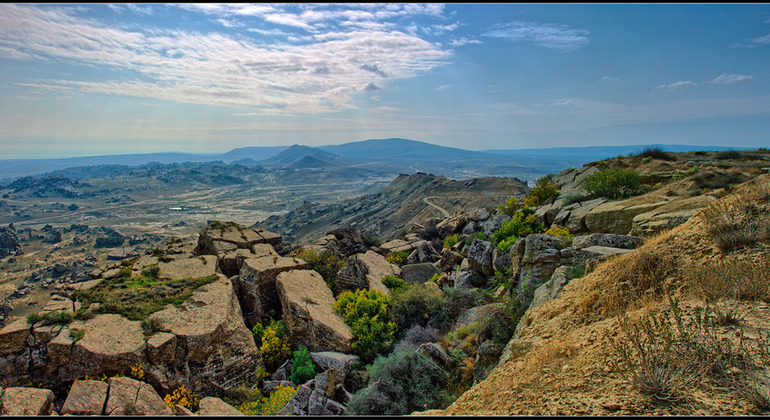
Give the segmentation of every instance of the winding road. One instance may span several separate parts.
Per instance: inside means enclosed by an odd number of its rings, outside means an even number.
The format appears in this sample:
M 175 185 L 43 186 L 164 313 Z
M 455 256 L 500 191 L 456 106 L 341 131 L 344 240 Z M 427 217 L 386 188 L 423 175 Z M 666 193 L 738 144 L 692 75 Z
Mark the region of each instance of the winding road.
M 437 198 L 442 198 L 444 197 L 436 196 L 430 196 L 428 197 L 423 198 L 423 202 L 429 206 L 439 211 L 444 217 L 444 218 L 448 218 L 450 217 L 450 213 L 445 209 L 427 200 Z

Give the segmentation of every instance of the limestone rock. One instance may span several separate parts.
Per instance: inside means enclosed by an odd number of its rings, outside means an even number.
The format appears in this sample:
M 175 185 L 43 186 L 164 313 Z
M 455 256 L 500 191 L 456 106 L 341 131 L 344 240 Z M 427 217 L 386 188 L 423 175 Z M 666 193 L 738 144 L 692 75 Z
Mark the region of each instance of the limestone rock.
M 586 226 L 590 232 L 599 233 L 611 233 L 623 235 L 627 235 L 631 230 L 633 218 L 637 215 L 651 211 L 666 204 L 671 199 L 661 196 L 654 196 L 644 195 L 625 200 L 608 202 L 600 205 L 592 210 L 586 215 L 585 220 Z
M 494 269 L 492 265 L 492 253 L 495 248 L 491 242 L 485 241 L 478 239 L 474 239 L 469 248 L 468 255 L 468 260 L 471 267 L 475 270 L 485 274 L 486 275 L 494 275 Z
M 445 368 L 451 366 L 453 362 L 450 356 L 438 345 L 434 343 L 423 343 L 418 347 L 417 351 L 424 353 L 430 357 L 439 364 Z
M 250 327 L 261 321 L 271 309 L 277 312 L 282 310 L 276 289 L 276 277 L 279 273 L 292 270 L 305 269 L 310 266 L 304 260 L 296 258 L 273 256 L 265 256 L 257 258 L 251 258 L 244 260 L 236 284 L 239 299 L 246 325 Z
M 43 389 L 22 387 L 11 387 L 3 389 L 1 397 L 2 407 L 0 414 L 4 416 L 36 416 L 43 415 L 47 416 L 52 414 L 53 402 L 54 395 L 52 391 L 47 389 Z
M 292 340 L 295 345 L 304 345 L 311 351 L 324 351 L 328 350 L 349 353 L 352 336 L 349 327 L 345 324 L 340 315 L 333 310 L 335 300 L 331 291 L 318 273 L 310 270 L 295 270 L 278 274 L 276 281 L 278 292 L 283 312 L 283 318 Z
M 9 323 L 0 330 L 0 357 L 19 352 L 25 347 L 28 338 L 30 334 L 30 326 L 22 319 L 18 319 Z
M 108 396 L 104 411 L 105 415 L 173 415 L 173 411 L 166 405 L 164 401 L 149 384 L 126 377 L 111 377 L 109 380 L 109 389 Z
M 339 378 L 337 382 L 344 382 L 345 378 L 352 368 L 354 363 L 360 360 L 359 356 L 330 351 L 325 351 L 323 352 L 311 352 L 310 355 L 315 364 L 325 371 L 329 369 L 335 369 Z
M 159 328 L 176 336 L 178 352 L 185 354 L 190 370 L 190 383 L 197 381 L 202 383 L 202 391 L 217 393 L 227 391 L 239 385 L 254 386 L 258 381 L 256 374 L 257 368 L 262 366 L 261 356 L 254 342 L 252 334 L 243 322 L 240 307 L 232 283 L 220 274 L 218 280 L 198 288 L 189 299 L 181 304 L 167 306 L 162 310 L 152 314 L 148 320 L 157 324 Z
M 430 280 L 438 271 L 435 265 L 430 263 L 418 263 L 416 264 L 409 264 L 401 267 L 401 277 L 409 283 L 414 283 L 421 284 Z
M 475 222 L 481 222 L 487 220 L 490 216 L 489 211 L 483 208 L 475 208 L 470 211 L 467 216 L 468 220 Z
M 282 240 L 280 236 L 274 233 L 258 229 L 249 228 L 232 222 L 220 223 L 222 222 L 213 222 L 201 231 L 195 251 L 198 254 L 203 254 L 214 255 L 223 254 L 239 248 L 249 249 L 254 245 L 261 243 L 267 243 L 272 245 L 279 244 Z
M 481 229 L 488 237 L 492 237 L 493 234 L 506 222 L 511 220 L 510 216 L 503 214 L 498 214 L 488 218 L 488 219 L 481 224 Z
M 211 397 L 205 397 L 199 401 L 199 416 L 243 416 L 245 415 L 234 407 L 228 404 L 219 398 Z
M 443 220 L 436 225 L 436 228 L 439 235 L 442 238 L 450 235 L 460 233 L 463 227 L 463 223 L 460 223 L 465 219 L 461 216 L 455 216 Z
M 12 223 L 7 227 L 0 227 L 0 258 L 12 255 L 16 255 L 21 253 L 22 247 L 19 241 L 18 234 Z
M 695 197 L 675 199 L 668 203 L 651 211 L 636 215 L 632 220 L 632 228 L 630 233 L 634 235 L 649 235 L 673 228 L 685 222 L 696 213 L 718 199 L 711 195 L 701 195 Z
M 101 415 L 105 406 L 109 387 L 107 383 L 97 380 L 77 380 L 72 384 L 64 404 L 61 409 L 61 414 L 78 415 Z
M 588 231 L 585 221 L 586 215 L 591 211 L 602 204 L 606 203 L 608 199 L 602 197 L 595 199 L 577 203 L 577 207 L 571 210 L 566 224 L 561 224 L 567 227 L 571 233 L 579 233 Z
M 638 237 L 612 234 L 593 234 L 573 237 L 572 247 L 578 249 L 586 248 L 592 246 L 597 246 L 617 248 L 632 249 L 639 247 L 643 244 L 643 239 Z
M 158 263 L 159 270 L 158 279 L 177 279 L 192 278 L 207 277 L 215 274 L 217 266 L 217 258 L 210 255 L 202 255 L 198 257 L 183 259 L 177 259 L 166 263 L 162 262 Z
M 87 375 L 96 377 L 105 374 L 110 375 L 129 371 L 130 367 L 141 363 L 144 359 L 146 343 L 143 337 L 141 322 L 137 321 L 131 321 L 117 314 L 100 314 L 93 318 L 85 321 L 75 321 L 69 325 L 71 329 L 81 329 L 85 331 L 84 337 L 73 344 L 71 359 L 60 374 L 60 379 L 69 380 L 81 378 Z

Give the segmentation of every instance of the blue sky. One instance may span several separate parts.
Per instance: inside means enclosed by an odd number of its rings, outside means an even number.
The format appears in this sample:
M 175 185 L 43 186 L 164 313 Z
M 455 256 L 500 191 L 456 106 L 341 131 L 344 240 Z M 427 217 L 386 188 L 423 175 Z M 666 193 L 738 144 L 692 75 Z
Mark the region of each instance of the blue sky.
M 379 138 L 399 137 L 474 150 L 636 144 L 684 144 L 758 147 L 770 145 L 770 4 L 651 5 L 393 4 L 177 4 L 0 4 L 0 158 L 71 156 L 169 151 L 216 153 L 239 147 L 301 144 L 316 146 Z

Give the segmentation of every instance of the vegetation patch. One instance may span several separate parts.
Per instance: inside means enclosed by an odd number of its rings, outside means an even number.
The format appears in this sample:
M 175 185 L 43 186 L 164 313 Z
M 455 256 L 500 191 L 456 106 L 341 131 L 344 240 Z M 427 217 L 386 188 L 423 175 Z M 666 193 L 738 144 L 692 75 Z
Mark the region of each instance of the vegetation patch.
M 256 344 L 260 351 L 266 366 L 271 370 L 279 366 L 290 356 L 290 340 L 285 326 L 283 321 L 271 319 L 267 325 L 258 322 L 252 329 Z
M 73 295 L 81 304 L 83 308 L 74 314 L 75 319 L 88 319 L 96 314 L 107 313 L 119 314 L 131 320 L 143 321 L 151 314 L 162 309 L 169 304 L 179 304 L 188 299 L 196 289 L 217 279 L 217 275 L 198 278 L 188 278 L 177 280 L 161 280 L 156 277 L 157 271 L 151 268 L 145 268 L 139 276 L 132 276 L 130 269 L 124 268 L 118 276 L 104 280 L 92 289 L 75 291 Z M 98 303 L 94 309 L 88 309 L 93 303 Z
M 397 329 L 396 324 L 387 321 L 387 310 L 389 301 L 387 296 L 375 290 L 360 289 L 356 291 L 346 291 L 337 296 L 334 306 L 334 310 L 341 314 L 345 323 L 350 326 L 354 340 L 351 346 L 354 353 L 360 356 L 363 361 L 372 361 L 377 354 L 381 353 L 391 345 Z
M 333 289 L 336 279 L 337 274 L 344 265 L 345 261 L 340 259 L 335 255 L 329 252 L 318 253 L 311 249 L 303 249 L 298 252 L 295 255 L 309 264 L 311 269 L 319 273 L 323 277 L 329 288 Z
M 544 231 L 544 225 L 536 215 L 533 209 L 527 207 L 516 212 L 510 221 L 505 222 L 493 235 L 492 241 L 500 252 L 506 252 L 510 246 L 514 244 L 518 238 L 525 237 L 530 234 Z
M 549 174 L 536 181 L 536 185 L 523 200 L 523 205 L 526 207 L 537 207 L 546 204 L 552 203 L 559 195 L 556 185 L 552 183 L 553 174 Z
M 649 146 L 640 151 L 635 155 L 643 158 L 658 159 L 658 160 L 673 161 L 677 159 L 675 157 L 665 152 L 662 148 L 654 146 Z
M 32 313 L 27 316 L 26 321 L 29 325 L 39 324 L 44 326 L 53 324 L 60 325 L 68 325 L 73 319 L 73 314 L 68 312 L 58 311 L 53 311 L 51 312 L 46 312 L 41 314 L 37 313 Z
M 389 252 L 386 256 L 386 261 L 392 264 L 395 264 L 400 266 L 406 263 L 406 261 L 410 253 L 406 251 L 395 251 Z
M 292 398 L 299 387 L 292 387 L 280 385 L 267 397 L 263 397 L 259 393 L 259 397 L 256 401 L 246 402 L 236 407 L 246 416 L 277 416 L 280 412 Z
M 294 351 L 292 355 L 292 359 L 290 365 L 290 374 L 288 380 L 296 384 L 303 384 L 316 376 L 316 368 L 309 351 L 305 346 L 300 346 L 299 349 Z
M 640 177 L 638 172 L 632 169 L 626 169 L 614 167 L 601 170 L 585 177 L 580 183 L 580 187 L 592 197 L 596 198 L 601 197 L 606 197 L 612 199 L 627 197 L 641 193 Z

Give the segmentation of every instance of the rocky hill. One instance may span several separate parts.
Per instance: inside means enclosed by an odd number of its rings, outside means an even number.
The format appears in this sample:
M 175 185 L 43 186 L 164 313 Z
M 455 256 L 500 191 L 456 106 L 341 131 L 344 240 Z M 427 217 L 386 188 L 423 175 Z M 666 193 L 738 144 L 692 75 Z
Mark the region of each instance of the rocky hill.
M 672 154 L 650 149 L 642 153 L 602 161 L 541 178 L 532 189 L 515 179 L 489 178 L 455 181 L 429 174 L 402 175 L 381 193 L 342 203 L 324 236 L 300 245 L 286 241 L 282 231 L 213 220 L 193 238 L 156 239 L 129 252 L 107 240 L 111 258 L 41 270 L 28 282 L 55 291 L 43 308 L 24 317 L 10 313 L 0 330 L 1 414 L 214 414 L 377 415 L 417 413 L 427 415 L 543 415 L 766 414 L 770 403 L 767 367 L 770 363 L 770 265 L 770 175 L 766 174 L 768 152 Z M 24 257 L 31 229 L 4 228 L 4 267 Z M 74 225 L 67 229 L 45 227 L 46 237 L 93 234 L 117 239 L 117 232 Z
M 526 183 L 515 178 L 483 178 L 464 180 L 453 180 L 440 176 L 422 173 L 410 175 L 399 175 L 393 182 L 378 193 L 330 204 L 308 203 L 283 215 L 270 217 L 254 226 L 260 228 L 280 232 L 291 242 L 306 243 L 319 238 L 329 231 L 339 227 L 350 226 L 358 227 L 363 233 L 374 235 L 384 240 L 392 239 L 396 236 L 407 233 L 412 226 L 423 226 L 432 218 L 442 218 L 461 210 L 473 207 L 491 207 L 513 195 L 524 196 L 528 190 Z

